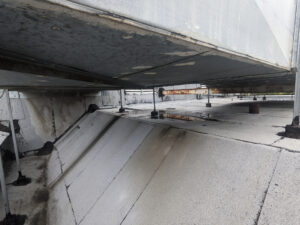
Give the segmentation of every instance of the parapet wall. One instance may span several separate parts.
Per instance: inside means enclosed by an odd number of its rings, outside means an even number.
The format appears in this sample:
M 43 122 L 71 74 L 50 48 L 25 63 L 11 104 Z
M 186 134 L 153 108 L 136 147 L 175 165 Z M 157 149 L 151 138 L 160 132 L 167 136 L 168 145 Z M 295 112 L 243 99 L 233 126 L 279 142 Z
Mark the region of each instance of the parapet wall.
M 120 103 L 120 98 L 119 91 L 99 91 L 101 92 L 89 93 L 90 94 L 77 92 L 69 93 L 60 92 L 56 93 L 34 92 L 10 92 L 10 96 L 12 105 L 14 119 L 18 121 L 20 129 L 17 134 L 17 138 L 20 151 L 23 152 L 40 148 L 48 141 L 53 141 L 59 137 L 86 112 L 90 104 L 95 104 L 101 107 L 118 107 Z M 123 101 L 125 104 L 152 103 L 153 100 L 152 93 L 144 95 L 125 95 Z M 3 96 L 0 100 L 0 120 L 4 125 L 8 126 L 7 120 L 8 120 L 6 101 Z M 169 96 L 163 100 L 167 101 L 196 99 L 196 95 L 178 95 L 176 96 Z M 183 85 L 177 87 L 172 86 L 167 88 L 192 88 L 198 85 Z M 12 148 L 10 141 L 4 145 L 4 148 Z M 162 100 L 156 96 L 156 101 L 158 102 Z

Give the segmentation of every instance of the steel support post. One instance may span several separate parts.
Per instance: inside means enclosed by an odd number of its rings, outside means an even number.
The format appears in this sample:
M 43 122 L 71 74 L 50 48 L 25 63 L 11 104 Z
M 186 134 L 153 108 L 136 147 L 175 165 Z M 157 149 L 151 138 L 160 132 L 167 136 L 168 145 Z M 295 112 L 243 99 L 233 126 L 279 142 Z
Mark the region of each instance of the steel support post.
M 123 93 L 121 92 L 123 92 L 121 88 L 120 91 L 120 107 L 119 112 L 121 113 L 125 112 L 125 108 L 123 108 Z
M 300 0 L 296 0 L 296 20 L 295 25 L 294 40 L 294 44 L 292 65 L 296 72 L 295 86 L 294 107 L 292 124 L 291 125 L 287 125 L 285 130 L 285 134 L 287 137 L 300 139 L 300 126 L 299 122 L 300 112 Z
M 294 101 L 294 105 L 293 120 L 291 125 L 287 125 L 285 129 L 285 134 L 287 137 L 300 139 L 300 126 L 299 122 L 300 112 L 300 74 L 299 70 L 296 74 L 295 93 Z
M 13 117 L 11 103 L 9 95 L 9 91 L 7 90 L 5 90 L 6 94 L 6 96 L 8 112 L 10 126 L 12 139 L 13 141 L 13 146 L 16 160 L 17 168 L 18 172 L 21 173 L 21 169 L 19 157 L 19 153 L 16 138 L 15 129 L 13 121 Z
M 4 171 L 2 158 L 1 151 L 0 153 L 0 179 L 2 198 L 4 203 L 4 207 L 6 215 L 4 219 L 1 222 L 0 220 L 0 224 L 7 225 L 24 225 L 26 220 L 27 216 L 23 215 L 17 215 L 11 214 L 8 197 L 6 186 Z
M 4 202 L 4 206 L 6 215 L 10 215 L 11 213 L 9 205 L 8 197 L 7 192 L 5 178 L 4 172 L 2 159 L 1 152 L 0 153 L 0 180 L 1 186 L 2 198 Z
M 249 113 L 252 114 L 259 114 L 259 112 L 260 106 L 258 102 L 251 102 L 253 103 L 249 103 Z
M 295 126 L 299 126 L 300 108 L 300 72 L 298 69 L 298 72 L 296 74 L 295 93 L 294 102 L 294 106 L 293 121 L 293 125 Z
M 153 104 L 154 108 L 152 112 L 151 113 L 151 118 L 153 119 L 157 119 L 158 117 L 158 111 L 157 113 L 156 108 L 155 93 L 155 87 L 153 87 Z
M 10 126 L 12 139 L 13 141 L 13 145 L 16 161 L 18 173 L 18 178 L 14 183 L 13 181 L 13 185 L 20 186 L 26 185 L 30 183 L 31 183 L 31 179 L 24 176 L 22 173 L 20 162 L 19 153 L 16 138 L 15 129 L 13 121 L 13 117 L 11 103 L 8 90 L 5 90 L 6 94 L 6 96 L 8 112 Z
M 211 107 L 212 106 L 210 102 L 210 88 L 208 88 L 208 101 L 206 105 L 206 107 Z
M 266 95 L 263 96 L 263 101 L 266 101 L 267 99 Z

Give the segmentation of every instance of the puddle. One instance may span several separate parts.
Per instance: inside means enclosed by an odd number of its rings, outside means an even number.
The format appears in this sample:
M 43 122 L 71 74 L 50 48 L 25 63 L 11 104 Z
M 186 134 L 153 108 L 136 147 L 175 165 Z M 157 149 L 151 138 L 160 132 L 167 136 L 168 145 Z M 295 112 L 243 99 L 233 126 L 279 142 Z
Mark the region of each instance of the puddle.
M 160 114 L 160 119 L 166 119 L 166 118 L 178 120 L 189 121 L 197 121 L 202 120 L 202 119 L 195 117 L 191 116 L 179 115 L 167 113 L 163 113 L 165 114 Z
M 163 112 L 160 111 L 159 114 L 159 119 L 171 119 L 185 121 L 210 121 L 219 122 L 219 120 L 211 118 L 209 114 L 206 115 L 208 116 L 194 116 L 178 114 Z

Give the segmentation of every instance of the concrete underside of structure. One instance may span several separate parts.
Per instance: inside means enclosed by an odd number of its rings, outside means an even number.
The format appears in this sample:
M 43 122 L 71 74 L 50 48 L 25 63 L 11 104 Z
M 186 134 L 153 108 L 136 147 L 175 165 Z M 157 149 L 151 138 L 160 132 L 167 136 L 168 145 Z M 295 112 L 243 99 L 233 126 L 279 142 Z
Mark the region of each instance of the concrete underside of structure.
M 156 120 L 150 120 L 151 105 L 133 105 L 127 114 L 111 114 L 117 109 L 100 111 L 85 115 L 63 136 L 55 144 L 55 149 L 49 157 L 47 172 L 47 181 L 43 182 L 49 192 L 47 215 L 48 225 L 73 225 L 77 224 L 90 225 L 116 225 L 123 224 L 138 225 L 225 224 L 271 225 L 297 224 L 300 219 L 299 215 L 300 179 L 298 170 L 300 159 L 300 141 L 279 136 L 292 116 L 292 102 L 278 101 L 261 102 L 261 114 L 248 114 L 248 100 L 228 99 L 212 99 L 213 108 L 205 108 L 205 100 L 196 100 L 158 103 L 158 109 L 163 110 L 165 114 L 183 116 Z M 11 203 L 14 212 L 28 215 L 27 224 L 31 224 L 32 219 L 39 208 L 30 198 L 35 194 L 28 194 L 25 200 L 19 193 L 29 189 L 36 193 L 44 185 L 36 186 L 32 184 L 25 188 L 8 186 Z M 23 164 L 28 175 L 41 165 L 44 158 L 24 158 Z M 14 166 L 8 172 L 8 183 L 14 176 Z M 32 172 L 33 180 L 40 175 Z M 0 218 L 4 217 L 1 210 Z
M 62 1 L 63 6 L 52 2 L 32 0 L 28 1 L 14 0 L 5 0 L 0 3 L 0 52 L 1 61 L 0 66 L 0 87 L 8 87 L 12 89 L 85 89 L 89 90 L 100 89 L 139 88 L 177 84 L 194 83 L 202 83 L 212 87 L 216 87 L 236 92 L 238 88 L 249 88 L 253 91 L 288 91 L 293 90 L 295 76 L 288 64 L 288 60 L 283 66 L 256 58 L 252 56 L 224 49 L 217 45 L 205 43 L 193 38 L 100 10 L 66 1 Z M 269 46 L 264 50 L 266 52 L 278 50 Z M 268 36 L 270 31 L 266 29 L 260 34 Z M 254 38 L 263 40 L 269 36 L 259 38 L 259 31 Z M 269 44 L 277 42 L 270 38 Z

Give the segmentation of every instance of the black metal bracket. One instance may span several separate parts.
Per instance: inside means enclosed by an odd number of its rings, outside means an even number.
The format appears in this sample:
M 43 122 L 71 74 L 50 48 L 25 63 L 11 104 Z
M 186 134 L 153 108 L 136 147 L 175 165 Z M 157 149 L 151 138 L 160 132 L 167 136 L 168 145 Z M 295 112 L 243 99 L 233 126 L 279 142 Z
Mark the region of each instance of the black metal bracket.
M 0 221 L 0 225 L 24 225 L 27 218 L 27 216 L 25 215 L 19 215 L 11 214 L 7 214 L 5 218 L 3 219 L 5 220 Z

